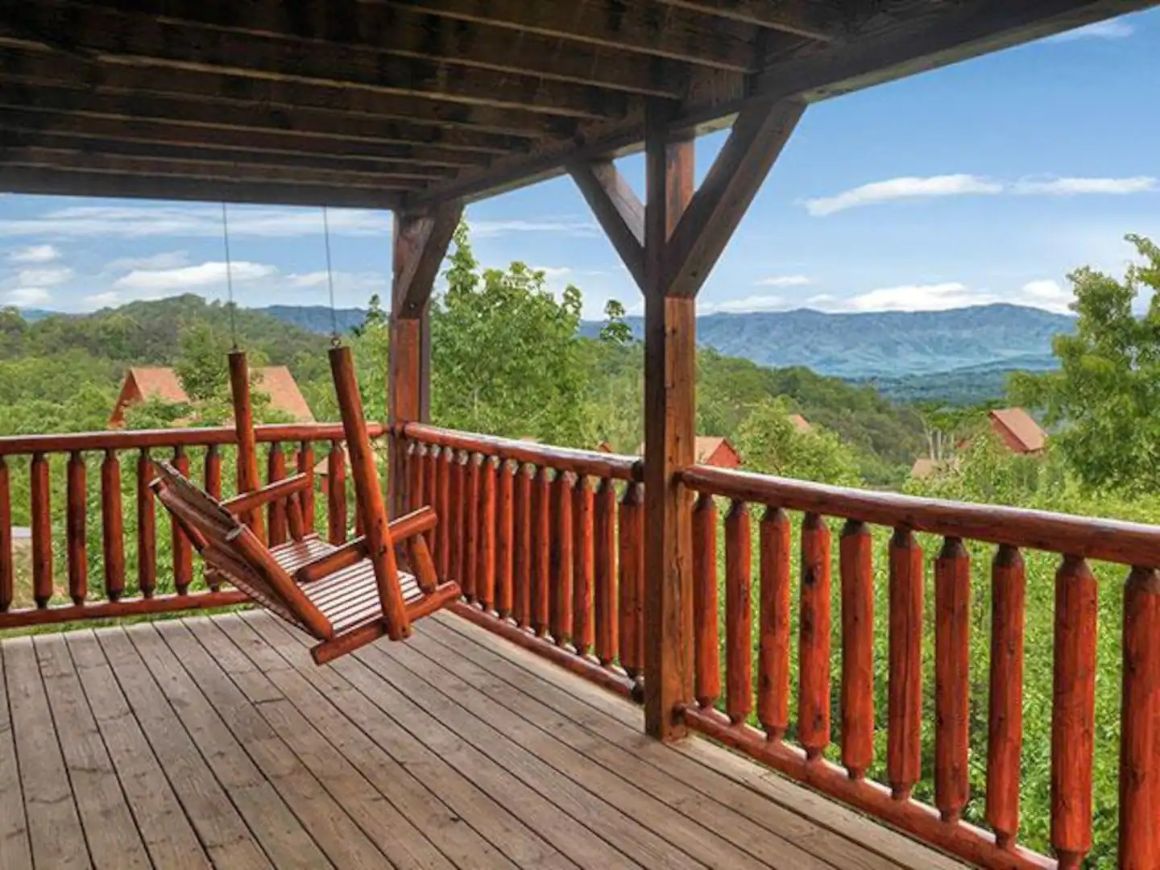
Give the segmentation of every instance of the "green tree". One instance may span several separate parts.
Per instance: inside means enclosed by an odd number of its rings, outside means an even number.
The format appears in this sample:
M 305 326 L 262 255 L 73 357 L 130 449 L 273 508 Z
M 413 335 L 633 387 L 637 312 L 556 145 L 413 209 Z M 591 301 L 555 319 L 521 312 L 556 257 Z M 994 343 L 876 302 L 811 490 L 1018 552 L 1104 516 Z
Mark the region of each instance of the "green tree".
M 545 274 L 516 261 L 505 270 L 488 269 L 481 272 L 469 245 L 466 227 L 461 225 L 455 234 L 445 294 L 432 304 L 433 415 L 440 423 L 458 428 L 512 436 L 529 436 L 566 444 L 584 443 L 588 434 L 583 402 L 586 379 L 579 331 L 581 300 L 579 289 L 568 286 L 558 300 L 546 288 Z
M 205 321 L 197 321 L 183 327 L 179 336 L 180 355 L 174 367 L 187 395 L 195 402 L 217 401 L 228 392 L 229 384 L 227 359 L 231 344 L 227 336 Z
M 1069 275 L 1076 297 L 1073 309 L 1079 314 L 1074 334 L 1055 336 L 1053 350 L 1061 365 L 1057 371 L 1037 375 L 1023 374 L 1012 376 L 1011 391 L 1023 403 L 1043 409 L 1048 424 L 1061 427 L 1054 440 L 1082 481 L 1089 486 L 1114 486 L 1137 492 L 1160 490 L 1160 292 L 1160 248 L 1149 240 L 1132 234 L 1126 239 L 1134 245 L 1144 263 L 1130 265 L 1122 281 L 1085 266 Z M 1132 308 L 1139 296 L 1153 293 L 1147 312 L 1139 318 Z
M 860 483 L 857 459 L 853 451 L 840 440 L 836 434 L 816 426 L 809 432 L 800 432 L 790 420 L 791 409 L 784 399 L 767 398 L 756 404 L 738 428 L 736 444 L 746 468 L 765 473 L 839 485 L 855 485 Z
M 632 330 L 625 321 L 626 311 L 622 303 L 615 299 L 609 299 L 605 305 L 604 312 L 606 320 L 601 329 L 599 335 L 600 340 L 606 343 L 621 346 L 630 343 L 633 339 Z

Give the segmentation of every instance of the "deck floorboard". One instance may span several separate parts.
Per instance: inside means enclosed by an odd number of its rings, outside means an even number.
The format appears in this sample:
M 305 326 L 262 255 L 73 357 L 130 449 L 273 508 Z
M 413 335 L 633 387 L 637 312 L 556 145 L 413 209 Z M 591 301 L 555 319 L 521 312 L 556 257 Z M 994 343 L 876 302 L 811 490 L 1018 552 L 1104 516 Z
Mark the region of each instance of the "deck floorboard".
M 379 867 L 421 868 L 728 867 L 890 870 L 908 866 L 952 870 L 957 863 L 698 737 L 667 747 L 643 736 L 640 709 L 457 617 L 442 613 L 418 625 L 411 643 L 374 645 L 319 669 L 310 661 L 306 638 L 261 611 L 4 640 L 0 647 L 0 866 L 13 867 L 155 866 L 160 868 Z

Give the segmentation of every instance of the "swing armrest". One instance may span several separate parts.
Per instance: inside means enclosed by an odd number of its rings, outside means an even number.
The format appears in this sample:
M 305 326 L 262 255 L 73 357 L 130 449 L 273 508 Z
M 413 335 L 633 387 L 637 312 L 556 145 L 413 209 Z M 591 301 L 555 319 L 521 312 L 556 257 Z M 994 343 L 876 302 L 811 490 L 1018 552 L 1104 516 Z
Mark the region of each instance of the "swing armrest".
M 297 583 L 304 584 L 316 581 L 337 571 L 355 564 L 368 556 L 366 537 L 359 536 L 329 552 L 306 563 L 298 568 L 294 575 Z M 392 521 L 388 526 L 391 537 L 396 544 L 404 542 L 434 527 L 437 521 L 434 511 L 428 506 Z
M 285 500 L 308 488 L 311 481 L 306 474 L 300 473 L 269 484 L 251 492 L 243 493 L 220 503 L 224 508 L 236 516 L 249 513 L 258 508 L 273 502 Z

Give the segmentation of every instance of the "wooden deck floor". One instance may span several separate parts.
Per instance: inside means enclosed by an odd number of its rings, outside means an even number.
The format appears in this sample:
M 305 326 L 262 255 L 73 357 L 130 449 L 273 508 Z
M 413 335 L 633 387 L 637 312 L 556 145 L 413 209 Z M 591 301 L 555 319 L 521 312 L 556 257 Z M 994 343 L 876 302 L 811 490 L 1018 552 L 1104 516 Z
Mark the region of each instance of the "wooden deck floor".
M 424 621 L 409 644 L 381 644 L 322 668 L 311 665 L 302 639 L 264 613 L 251 613 L 3 640 L 0 703 L 0 864 L 1 868 L 144 867 L 552 867 L 687 866 L 812 868 L 951 868 L 959 865 L 701 739 L 668 748 L 642 736 L 639 709 L 453 616 L 441 615 Z

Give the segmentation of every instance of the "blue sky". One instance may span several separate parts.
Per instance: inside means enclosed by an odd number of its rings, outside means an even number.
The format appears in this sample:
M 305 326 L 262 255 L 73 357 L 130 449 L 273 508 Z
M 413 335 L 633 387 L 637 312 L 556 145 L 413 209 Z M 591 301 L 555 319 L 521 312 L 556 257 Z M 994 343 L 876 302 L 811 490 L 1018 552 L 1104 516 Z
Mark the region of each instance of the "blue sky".
M 1122 237 L 1131 231 L 1160 239 L 1160 114 L 1154 110 L 1160 87 L 1160 10 L 1153 10 L 811 106 L 698 299 L 700 312 L 770 310 L 805 306 L 838 311 L 946 308 L 1004 300 L 1064 311 L 1070 296 L 1065 274 L 1084 263 L 1119 274 L 1133 253 Z M 219 205 L 0 195 L 0 304 L 78 311 L 182 292 L 225 298 Z M 488 266 L 519 259 L 546 271 L 551 287 L 574 283 L 584 291 L 586 316 L 596 316 L 612 296 L 638 309 L 639 295 L 569 179 L 561 178 L 472 205 L 467 211 L 477 255 Z M 324 304 L 327 297 L 321 213 L 316 209 L 230 207 L 236 297 L 240 305 Z M 363 305 L 372 292 L 389 293 L 391 215 L 378 212 L 334 210 L 329 213 L 338 304 Z M 725 136 L 721 133 L 698 141 L 698 172 L 704 174 Z M 640 191 L 643 161 L 629 157 L 621 168 Z

